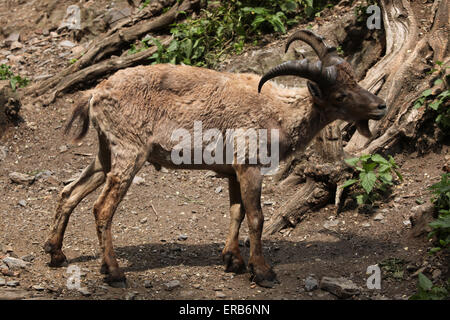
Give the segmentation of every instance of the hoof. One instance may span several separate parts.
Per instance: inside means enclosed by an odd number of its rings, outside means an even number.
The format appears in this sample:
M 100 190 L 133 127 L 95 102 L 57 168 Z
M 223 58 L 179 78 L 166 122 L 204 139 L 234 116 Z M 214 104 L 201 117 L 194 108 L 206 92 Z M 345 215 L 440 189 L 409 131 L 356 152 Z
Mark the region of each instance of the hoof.
M 126 286 L 126 278 L 123 272 L 119 269 L 115 269 L 111 270 L 112 269 L 107 267 L 108 271 L 107 275 L 104 280 L 106 280 L 104 281 L 110 285 L 110 286 L 118 288 L 125 288 Z
M 242 258 L 238 258 L 231 253 L 232 252 L 227 252 L 227 253 L 223 255 L 223 260 L 225 264 L 225 272 L 231 272 L 239 274 L 247 272 L 246 271 L 246 267 L 244 262 Z
M 100 268 L 100 273 L 105 275 L 109 274 L 109 269 L 106 263 L 102 263 L 101 267 Z
M 54 249 L 53 245 L 51 243 L 47 242 L 44 246 L 44 248 L 45 252 L 50 254 L 51 258 L 51 260 L 48 265 L 53 268 L 64 267 L 68 265 L 66 256 L 64 254 L 60 249 Z
M 277 284 L 279 284 L 276 274 L 270 267 L 259 268 L 252 265 L 249 265 L 249 270 L 251 274 L 251 276 L 250 280 L 254 282 L 258 285 L 262 287 L 268 288 L 272 288 Z

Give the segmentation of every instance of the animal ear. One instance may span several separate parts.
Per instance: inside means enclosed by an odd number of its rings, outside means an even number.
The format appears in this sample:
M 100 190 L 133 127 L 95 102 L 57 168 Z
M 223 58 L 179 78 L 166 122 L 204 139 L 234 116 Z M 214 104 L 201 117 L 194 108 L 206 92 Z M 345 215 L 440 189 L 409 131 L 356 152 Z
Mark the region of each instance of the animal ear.
M 319 86 L 315 83 L 310 81 L 307 81 L 307 86 L 310 93 L 313 98 L 314 102 L 319 105 L 323 105 L 324 101 L 323 100 L 323 95 L 322 91 Z

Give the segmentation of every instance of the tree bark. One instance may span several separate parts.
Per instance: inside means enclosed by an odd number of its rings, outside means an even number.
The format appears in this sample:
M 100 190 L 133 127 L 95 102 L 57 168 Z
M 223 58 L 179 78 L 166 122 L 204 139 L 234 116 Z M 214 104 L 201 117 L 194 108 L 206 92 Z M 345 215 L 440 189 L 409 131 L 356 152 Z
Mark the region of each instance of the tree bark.
M 323 131 L 313 145 L 317 154 L 321 155 L 317 162 L 306 167 L 300 157 L 293 162 L 297 166 L 289 177 L 282 184 L 288 181 L 304 181 L 304 179 L 295 179 L 296 172 L 306 169 L 307 180 L 293 196 L 272 218 L 265 226 L 265 234 L 272 234 L 286 227 L 293 227 L 308 213 L 330 203 L 333 199 L 339 211 L 342 190 L 339 186 L 351 175 L 350 170 L 343 162 L 344 153 L 347 157 L 379 152 L 389 152 L 405 138 L 413 140 L 418 138 L 425 115 L 425 108 L 416 109 L 412 108 L 413 104 L 430 85 L 435 76 L 426 73 L 434 67 L 436 61 L 442 61 L 446 66 L 450 61 L 448 43 L 449 26 L 448 7 L 448 0 L 435 0 L 432 9 L 430 31 L 422 30 L 424 16 L 416 14 L 420 10 L 413 10 L 411 2 L 406 0 L 380 0 L 386 39 L 386 51 L 384 56 L 366 73 L 366 77 L 360 82 L 361 86 L 385 99 L 389 108 L 388 114 L 380 121 L 370 121 L 370 128 L 373 136 L 370 140 L 355 132 L 344 148 L 335 141 L 341 141 L 341 133 L 338 128 L 339 124 L 333 124 L 325 130 L 332 130 L 338 139 L 327 139 Z M 335 166 L 334 170 L 316 173 L 312 167 L 319 168 L 325 165 Z
M 190 10 L 200 2 L 197 0 L 185 0 L 181 2 L 176 2 L 169 11 L 143 24 L 138 24 L 123 28 L 116 28 L 94 44 L 79 60 L 53 77 L 29 87 L 27 90 L 27 94 L 39 96 L 45 95 L 42 100 L 44 105 L 54 102 L 57 95 L 72 89 L 75 85 L 85 81 L 103 77 L 114 71 L 134 65 L 142 62 L 154 53 L 155 50 L 146 50 L 150 52 L 137 54 L 137 57 L 116 58 L 109 61 L 102 61 L 125 46 L 129 46 L 130 44 L 148 33 L 157 31 L 168 26 L 176 20 L 180 13 Z M 151 15 L 155 15 L 162 11 L 163 7 L 157 7 Z M 140 16 L 141 19 L 146 16 Z

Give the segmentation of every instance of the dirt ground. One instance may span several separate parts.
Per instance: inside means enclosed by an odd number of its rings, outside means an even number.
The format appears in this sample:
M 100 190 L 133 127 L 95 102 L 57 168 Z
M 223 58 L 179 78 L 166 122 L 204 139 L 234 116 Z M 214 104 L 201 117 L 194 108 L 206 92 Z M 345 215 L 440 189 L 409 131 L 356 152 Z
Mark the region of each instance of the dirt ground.
M 448 272 L 448 262 L 441 256 L 430 256 L 427 252 L 431 245 L 425 237 L 414 237 L 409 219 L 422 201 L 429 203 L 430 193 L 427 188 L 439 180 L 449 146 L 445 146 L 437 153 L 430 153 L 424 156 L 408 153 L 397 154 L 395 158 L 405 179 L 403 183 L 394 186 L 391 197 L 373 213 L 361 213 L 356 209 L 348 209 L 336 216 L 333 204 L 305 217 L 298 226 L 264 238 L 264 255 L 273 266 L 281 283 L 271 289 L 258 287 L 249 281 L 249 274 L 236 275 L 224 272 L 220 255 L 226 236 L 229 222 L 227 181 L 203 171 L 165 170 L 158 172 L 150 164 L 143 167 L 115 215 L 113 226 L 114 243 L 119 262 L 127 276 L 128 288 L 114 288 L 105 284 L 99 271 L 100 265 L 99 249 L 92 208 L 100 189 L 83 200 L 72 214 L 64 241 L 64 250 L 70 265 L 79 267 L 82 273 L 81 284 L 88 292 L 67 289 L 67 268 L 48 268 L 49 257 L 42 248 L 52 222 L 58 194 L 64 184 L 78 174 L 91 160 L 96 151 L 97 139 L 92 128 L 83 142 L 73 146 L 61 132 L 78 94 L 74 93 L 65 96 L 46 108 L 33 104 L 27 96 L 23 101 L 22 116 L 25 121 L 16 127 L 10 127 L 1 134 L 0 145 L 8 151 L 0 165 L 0 259 L 7 255 L 32 261 L 26 268 L 0 276 L 7 281 L 18 281 L 16 288 L 25 298 L 42 299 L 321 299 L 338 299 L 334 294 L 318 289 L 308 293 L 305 289 L 305 277 L 312 275 L 319 280 L 323 277 L 345 277 L 361 288 L 361 292 L 350 299 L 406 299 L 415 292 L 418 270 L 437 280 Z M 38 43 L 12 54 L 20 58 L 12 69 L 31 78 L 44 72 L 55 73 L 68 62 L 67 50 L 56 44 L 64 38 L 53 39 L 43 31 L 31 28 L 23 30 L 23 43 L 45 39 L 43 47 Z M 263 188 L 264 216 L 267 221 L 295 190 L 279 190 L 271 177 L 266 177 Z M 401 261 L 395 265 L 401 272 L 394 275 L 383 268 L 381 290 L 369 290 L 366 285 L 368 266 L 394 260 Z M 9 176 L 12 171 L 40 176 L 32 185 L 12 183 Z M 9 20 L 27 10 L 26 4 L 20 4 L 15 12 L 2 12 L 0 18 Z M 249 249 L 244 242 L 248 228 L 244 221 L 240 236 L 244 259 L 248 258 Z M 173 280 L 179 281 L 179 286 L 168 291 L 166 284 Z M 62 7 L 77 1 L 62 1 Z M 46 61 L 41 59 L 47 45 Z M 5 56 L 0 49 L 0 61 Z M 5 287 L 0 287 L 0 297 Z

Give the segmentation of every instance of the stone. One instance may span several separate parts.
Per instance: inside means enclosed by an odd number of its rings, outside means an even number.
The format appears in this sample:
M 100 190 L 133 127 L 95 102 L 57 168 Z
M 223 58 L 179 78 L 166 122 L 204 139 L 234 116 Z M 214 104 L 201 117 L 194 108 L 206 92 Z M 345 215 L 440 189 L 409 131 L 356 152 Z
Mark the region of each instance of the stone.
M 10 48 L 12 50 L 22 49 L 23 48 L 23 44 L 18 41 L 13 41 L 15 42 L 11 43 Z
M 188 236 L 185 234 L 181 234 L 178 238 L 179 241 L 184 241 L 188 239 Z
M 141 222 L 139 223 L 143 224 L 147 223 L 148 219 L 149 218 L 145 217 L 139 221 Z
M 19 289 L 5 288 L 7 289 L 0 289 L 0 300 L 22 300 L 30 297 L 31 294 L 28 291 Z
M 173 280 L 165 284 L 165 287 L 167 291 L 171 291 L 181 286 L 181 285 L 180 281 L 176 280 Z
M 382 221 L 384 218 L 383 214 L 380 213 L 376 215 L 373 219 L 375 221 Z
M 217 299 L 218 298 L 226 298 L 226 296 L 223 292 L 219 291 L 216 291 L 215 295 Z
M 78 292 L 82 294 L 83 296 L 87 297 L 91 296 L 91 292 L 85 287 L 82 287 L 78 289 Z
M 28 267 L 29 265 L 29 263 L 20 259 L 11 257 L 7 256 L 9 257 L 6 257 L 2 260 L 4 264 L 5 264 L 12 270 L 20 269 L 24 269 Z
M 12 281 L 9 281 L 5 284 L 9 287 L 16 287 L 20 285 L 19 281 L 15 280 L 10 280 Z
M 66 13 L 61 23 L 58 28 L 58 30 L 60 30 L 66 28 L 70 30 L 81 30 L 81 14 L 80 7 L 77 5 L 71 5 L 66 8 Z
M 145 280 L 144 283 L 144 287 L 147 288 L 152 288 L 153 286 L 153 285 L 150 280 Z
M 338 226 L 339 222 L 339 220 L 333 220 L 325 222 L 323 226 L 324 228 L 329 229 L 329 228 Z
M 343 278 L 323 277 L 320 282 L 320 287 L 322 290 L 327 291 L 331 293 L 339 298 L 344 299 L 349 298 L 360 293 L 360 288 L 357 286 L 350 280 Z
M 145 183 L 145 179 L 139 176 L 135 176 L 133 180 L 133 184 L 139 185 L 143 185 Z
M 26 262 L 27 262 L 31 263 L 35 258 L 33 254 L 29 254 L 22 256 L 20 259 Z
M 4 278 L 0 278 L 0 286 L 5 286 L 6 284 L 6 280 Z
M 26 201 L 22 199 L 23 200 L 19 200 L 18 203 L 20 206 L 25 207 L 27 206 L 27 202 Z
M 5 146 L 0 146 L 0 162 L 6 159 L 6 158 L 8 154 L 8 148 Z
M 35 178 L 35 177 L 30 175 L 16 172 L 11 172 L 9 175 L 10 180 L 15 183 L 20 184 L 26 185 L 30 185 L 34 182 Z
M 318 280 L 311 276 L 308 276 L 305 280 L 305 290 L 309 292 L 315 290 L 319 288 L 319 284 Z
M 224 189 L 220 186 L 215 189 L 215 193 L 221 193 L 223 190 Z
M 59 44 L 61 47 L 72 48 L 76 46 L 76 44 L 69 40 L 64 40 L 59 43 Z
M 38 285 L 33 285 L 32 288 L 33 289 L 37 291 L 43 291 L 46 289 L 42 286 Z
M 8 35 L 8 36 L 4 41 L 5 44 L 9 46 L 10 45 L 15 42 L 18 42 L 20 39 L 20 32 L 16 31 L 15 31 Z

